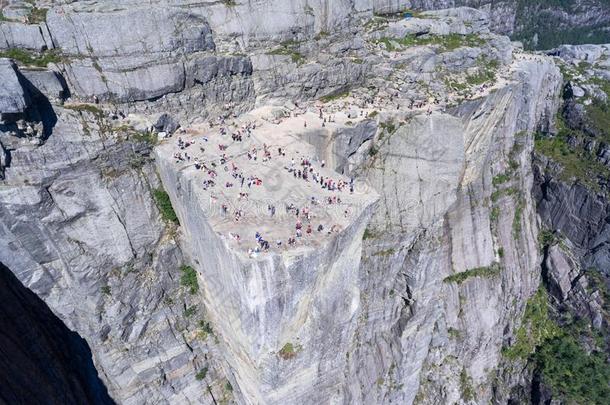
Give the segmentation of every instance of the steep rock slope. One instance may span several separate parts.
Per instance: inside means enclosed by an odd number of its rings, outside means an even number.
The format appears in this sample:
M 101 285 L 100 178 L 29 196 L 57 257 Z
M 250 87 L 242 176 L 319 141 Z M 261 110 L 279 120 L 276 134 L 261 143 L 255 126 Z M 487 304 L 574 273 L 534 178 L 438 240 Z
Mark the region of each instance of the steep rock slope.
M 181 253 L 172 235 L 175 231 L 164 225 L 151 193 L 159 183 L 150 161 L 150 138 L 122 127 L 116 128 L 94 107 L 73 106 L 69 108 L 53 105 L 54 125 L 42 146 L 40 138 L 24 136 L 10 129 L 22 122 L 10 123 L 14 118 L 7 117 L 0 136 L 5 153 L 5 176 L 0 192 L 2 218 L 0 243 L 3 262 L 10 266 L 21 282 L 41 297 L 68 327 L 79 332 L 93 347 L 95 362 L 113 398 L 123 403 L 140 403 L 145 397 L 156 401 L 180 398 L 189 390 L 205 393 L 207 384 L 195 378 L 195 374 L 205 367 L 210 368 L 210 376 L 214 375 L 203 340 L 197 337 L 200 318 L 184 316 L 187 309 L 197 305 L 199 300 L 188 294 L 180 284 Z
M 534 194 L 544 229 L 541 240 L 544 247 L 543 276 L 551 310 L 550 317 L 554 323 L 560 326 L 562 333 L 554 332 L 529 358 L 536 370 L 530 391 L 540 402 L 554 400 L 596 403 L 604 401 L 610 393 L 610 387 L 607 383 L 610 373 L 607 361 L 610 344 L 609 315 L 610 290 L 607 198 L 609 173 L 607 164 L 609 74 L 607 60 L 609 46 L 564 46 L 552 51 L 564 72 L 563 104 L 557 116 L 558 130 L 538 134 L 536 144 Z M 552 356 L 568 351 L 571 361 L 566 362 L 558 355 L 553 368 L 545 367 L 545 356 Z M 569 379 L 567 384 L 561 383 L 569 373 L 583 378 Z
M 2 386 L 0 388 L 0 400 L 4 403 L 20 404 L 33 402 L 55 404 L 113 404 L 103 383 L 99 378 L 92 362 L 90 349 L 84 340 L 65 326 L 49 309 L 42 300 L 22 285 L 7 267 L 0 263 L 0 341 L 1 345 L 0 358 Z
M 355 353 L 350 353 L 351 366 L 347 374 L 356 378 L 350 386 L 355 399 L 376 402 L 413 401 L 433 403 L 475 399 L 484 402 L 506 394 L 501 388 L 493 394 L 491 389 L 501 357 L 501 348 L 511 342 L 511 331 L 523 310 L 525 301 L 537 288 L 539 280 L 535 212 L 529 191 L 533 183 L 529 161 L 533 131 L 550 126 L 560 82 L 559 71 L 549 60 L 518 61 L 515 71 L 516 82 L 479 101 L 467 103 L 454 112 L 461 120 L 431 116 L 415 118 L 385 140 L 371 165 L 363 170 L 383 196 L 380 205 L 368 232 L 360 281 L 366 294 Z M 373 381 L 378 382 L 374 390 L 365 389 Z

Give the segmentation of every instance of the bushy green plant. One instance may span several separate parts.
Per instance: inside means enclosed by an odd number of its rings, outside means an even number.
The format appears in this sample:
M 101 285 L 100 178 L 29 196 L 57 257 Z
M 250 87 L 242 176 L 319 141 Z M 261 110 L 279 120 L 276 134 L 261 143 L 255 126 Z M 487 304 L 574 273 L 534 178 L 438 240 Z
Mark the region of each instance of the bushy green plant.
M 153 195 L 161 214 L 164 220 L 174 223 L 179 225 L 179 221 L 177 216 L 174 210 L 169 196 L 165 190 L 159 188 L 153 191 Z
M 204 379 L 205 379 L 206 376 L 208 371 L 208 367 L 205 367 L 198 372 L 197 372 L 195 376 L 196 380 L 200 381 Z
M 187 318 L 188 318 L 195 314 L 197 310 L 197 306 L 196 305 L 192 305 L 194 306 L 187 307 L 184 312 L 184 316 Z
M 37 24 L 46 22 L 46 18 L 48 10 L 49 9 L 43 8 L 33 7 L 29 15 L 29 22 L 32 24 Z
M 454 282 L 460 284 L 469 279 L 475 277 L 483 277 L 485 278 L 494 277 L 500 274 L 501 269 L 499 263 L 493 263 L 492 265 L 485 267 L 480 267 L 471 269 L 458 273 L 453 274 L 447 277 L 443 281 L 446 283 L 450 283 Z
M 181 278 L 181 285 L 186 286 L 191 294 L 196 294 L 199 289 L 198 280 L 196 271 L 192 267 L 187 265 L 183 265 L 180 269 L 182 273 Z
M 535 360 L 545 382 L 551 386 L 553 391 L 562 395 L 576 403 L 583 404 L 607 404 L 610 397 L 610 367 L 606 361 L 606 356 L 602 353 L 593 351 L 590 355 L 584 351 L 573 337 L 565 333 L 561 333 L 556 336 L 544 342 L 536 353 Z
M 92 104 L 66 104 L 65 103 L 64 108 L 80 112 L 87 112 L 95 115 L 99 117 L 103 116 L 103 111 L 98 107 Z
M 536 347 L 544 341 L 557 335 L 559 330 L 556 324 L 549 318 L 547 302 L 547 294 L 545 288 L 540 288 L 528 301 L 526 307 L 521 326 L 516 331 L 513 345 L 503 349 L 503 354 L 510 359 L 525 359 L 533 353 Z
M 278 354 L 282 359 L 287 360 L 294 358 L 296 355 L 297 350 L 293 344 L 289 342 L 288 342 L 281 348 Z
M 338 91 L 340 92 L 335 92 L 325 96 L 321 97 L 320 100 L 324 103 L 328 103 L 339 99 L 344 98 L 349 96 L 349 91 Z
M 367 227 L 364 231 L 363 236 L 363 240 L 372 239 L 376 237 L 376 235 L 372 230 Z

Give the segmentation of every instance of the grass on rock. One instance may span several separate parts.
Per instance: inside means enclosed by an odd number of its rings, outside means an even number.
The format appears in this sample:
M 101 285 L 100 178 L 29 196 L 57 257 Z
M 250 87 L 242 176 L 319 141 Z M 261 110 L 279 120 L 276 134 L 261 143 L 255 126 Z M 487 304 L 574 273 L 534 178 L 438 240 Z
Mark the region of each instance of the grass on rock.
M 454 282 L 460 284 L 471 278 L 477 277 L 482 278 L 488 278 L 497 276 L 500 272 L 500 267 L 498 263 L 493 263 L 492 265 L 485 267 L 480 267 L 471 269 L 458 273 L 453 274 L 447 277 L 443 281 L 446 283 L 450 283 Z
M 154 197 L 158 207 L 164 220 L 174 223 L 179 225 L 179 221 L 177 216 L 173 208 L 169 195 L 162 189 L 157 189 L 153 191 Z
M 65 59 L 55 50 L 49 50 L 39 53 L 22 49 L 11 48 L 6 50 L 0 51 L 0 58 L 9 58 L 14 60 L 21 65 L 43 68 L 47 67 L 49 63 L 60 63 Z
M 180 269 L 182 273 L 180 281 L 182 286 L 186 287 L 189 291 L 190 294 L 196 294 L 199 290 L 199 288 L 196 271 L 192 267 L 187 265 L 183 265 Z

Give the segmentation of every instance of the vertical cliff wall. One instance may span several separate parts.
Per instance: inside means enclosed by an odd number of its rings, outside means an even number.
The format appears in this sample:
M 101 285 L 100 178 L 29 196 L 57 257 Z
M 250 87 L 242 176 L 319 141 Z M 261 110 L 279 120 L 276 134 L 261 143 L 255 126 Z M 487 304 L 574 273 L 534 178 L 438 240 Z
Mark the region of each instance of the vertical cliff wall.
M 505 400 L 506 391 L 492 391 L 497 372 L 502 370 L 501 348 L 512 342 L 511 332 L 523 313 L 525 301 L 538 288 L 539 280 L 536 214 L 531 197 L 532 177 L 530 162 L 534 131 L 551 125 L 561 83 L 559 71 L 549 59 L 518 62 L 514 72 L 514 82 L 478 101 L 465 104 L 453 112 L 460 119 L 438 115 L 416 117 L 380 143 L 378 154 L 362 171 L 382 195 L 379 207 L 367 232 L 360 277 L 363 288 L 363 308 L 346 372 L 351 381 L 347 388 L 354 402 L 443 403 L 465 401 L 488 402 L 495 395 L 500 403 Z
M 0 263 L 0 378 L 3 382 L 0 386 L 0 400 L 4 403 L 97 404 L 114 404 L 111 399 L 93 364 L 90 348 L 82 338 L 67 328 L 52 312 L 41 299 L 23 286 L 7 267 Z
M 195 170 L 191 166 L 181 167 L 172 154 L 171 144 L 165 143 L 157 148 L 157 163 L 160 175 L 183 225 L 191 259 L 197 269 L 206 308 L 221 339 L 225 359 L 246 403 L 326 402 L 330 399 L 341 402 L 345 400 L 337 388 L 345 384 L 344 367 L 355 328 L 361 293 L 358 276 L 363 233 L 373 209 L 376 193 L 371 189 L 361 196 L 360 204 L 352 208 L 349 223 L 338 232 L 330 230 L 332 223 L 314 214 L 311 224 L 317 227 L 319 222 L 324 224 L 325 231 L 301 237 L 296 247 L 276 248 L 274 238 L 272 250 L 249 257 L 243 250 L 248 246 L 254 246 L 254 230 L 290 234 L 295 220 L 282 221 L 282 211 L 293 200 L 301 210 L 311 203 L 310 198 L 319 198 L 324 206 L 328 204 L 325 195 L 336 195 L 316 187 L 303 191 L 298 188 L 301 180 L 291 179 L 292 175 L 280 180 L 277 189 L 266 185 L 270 178 L 264 178 L 265 204 L 252 196 L 243 209 L 243 217 L 239 221 L 219 218 L 220 207 L 213 201 L 231 191 L 216 187 L 211 192 L 201 186 L 207 172 Z M 281 157 L 273 157 L 270 163 L 255 165 L 246 173 L 259 176 L 260 170 Z M 277 220 L 268 219 L 267 203 L 278 208 Z M 288 153 L 307 148 L 286 137 L 291 143 Z M 241 240 L 239 245 L 229 244 L 231 234 L 239 234 Z M 232 207 L 240 203 L 230 199 L 227 204 Z M 207 133 L 214 140 L 221 135 Z M 256 195 L 249 186 L 243 190 Z M 340 210 L 327 205 L 324 210 Z M 351 197 L 339 194 L 344 200 Z M 316 246 L 307 246 L 308 240 Z M 306 198 L 298 199 L 302 192 Z M 232 161 L 241 167 L 239 160 Z M 278 165 L 276 170 L 286 170 Z M 271 228 L 265 225 L 271 220 Z

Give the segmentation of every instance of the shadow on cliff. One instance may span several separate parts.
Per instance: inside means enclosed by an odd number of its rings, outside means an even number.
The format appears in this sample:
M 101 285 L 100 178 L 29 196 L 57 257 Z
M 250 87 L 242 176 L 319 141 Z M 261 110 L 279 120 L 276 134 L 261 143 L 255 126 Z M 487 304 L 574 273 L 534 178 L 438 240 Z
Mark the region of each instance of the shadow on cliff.
M 86 341 L 77 334 L 69 330 L 52 312 L 40 298 L 23 286 L 8 268 L 0 262 L 0 403 L 15 404 L 114 404 L 98 375 L 93 363 L 91 351 Z

